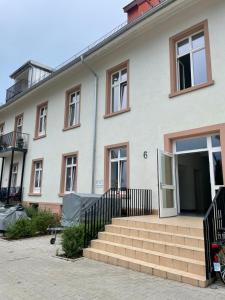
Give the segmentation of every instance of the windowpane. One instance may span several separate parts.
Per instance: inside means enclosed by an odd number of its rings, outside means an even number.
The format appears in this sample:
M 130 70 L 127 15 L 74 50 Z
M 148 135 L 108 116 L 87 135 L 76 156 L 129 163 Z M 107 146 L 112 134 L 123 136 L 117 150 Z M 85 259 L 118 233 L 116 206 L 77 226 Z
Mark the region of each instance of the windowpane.
M 69 121 L 70 126 L 73 126 L 74 125 L 75 113 L 75 104 L 71 104 L 73 105 L 70 105 L 70 123 Z
M 173 208 L 174 206 L 174 191 L 172 190 L 167 189 L 163 189 L 162 191 L 163 203 L 163 208 Z
M 72 163 L 72 157 L 68 157 L 67 160 L 67 165 L 71 165 Z
M 221 146 L 220 139 L 220 135 L 215 135 L 211 137 L 212 143 L 212 147 L 220 147 Z
M 71 167 L 67 167 L 66 172 L 66 191 L 70 191 L 71 185 Z
M 200 32 L 202 33 L 199 33 L 193 36 L 192 39 L 192 48 L 195 49 L 201 48 L 205 46 L 205 43 L 204 32 Z
M 183 55 L 189 52 L 190 50 L 189 39 L 186 39 L 182 41 L 177 44 L 178 50 L 177 48 L 178 55 Z
M 126 188 L 127 186 L 127 162 L 125 161 L 121 161 L 120 164 L 121 164 L 120 166 L 121 178 L 121 182 L 120 187 L 122 188 Z
M 215 181 L 215 185 L 223 185 L 223 176 L 222 163 L 222 159 L 221 152 L 214 152 L 212 153 L 213 157 L 214 171 Z
M 127 69 L 123 69 L 125 70 L 122 70 L 121 74 L 121 78 L 122 82 L 127 81 Z
M 118 188 L 118 162 L 111 162 L 111 188 Z
M 121 148 L 120 151 L 120 157 L 123 158 L 127 157 L 127 149 L 125 148 Z
M 184 140 L 180 140 L 176 141 L 176 151 L 187 151 L 199 149 L 203 149 L 207 148 L 207 141 L 206 137 L 200 137 L 196 138 L 188 139 Z
M 112 75 L 112 83 L 113 85 L 119 82 L 119 72 L 118 72 Z
M 72 173 L 72 183 L 71 190 L 74 191 L 75 191 L 75 187 L 76 181 L 75 183 L 76 179 L 76 166 L 73 166 Z
M 168 185 L 173 185 L 173 174 L 172 167 L 173 169 L 172 162 L 172 157 L 167 156 L 163 155 L 161 157 L 162 175 L 162 183 Z
M 178 68 L 179 74 L 180 90 L 182 90 L 188 88 L 192 86 L 191 73 L 191 65 L 190 54 L 186 54 L 188 55 L 182 56 L 182 57 L 178 59 Z
M 117 87 L 113 87 L 112 90 L 112 112 L 116 112 L 119 111 L 120 107 L 119 101 L 120 103 L 120 97 L 119 92 L 120 94 L 120 90 L 119 86 L 115 86 Z
M 199 51 L 193 53 L 193 62 L 194 80 L 194 84 L 197 85 L 207 82 L 207 69 L 206 58 L 206 54 L 205 49 L 203 49 Z
M 121 109 L 126 109 L 127 105 L 127 83 L 123 83 L 122 85 L 121 83 Z
M 119 149 L 112 149 L 111 152 L 111 157 L 112 159 L 117 158 L 118 158 Z

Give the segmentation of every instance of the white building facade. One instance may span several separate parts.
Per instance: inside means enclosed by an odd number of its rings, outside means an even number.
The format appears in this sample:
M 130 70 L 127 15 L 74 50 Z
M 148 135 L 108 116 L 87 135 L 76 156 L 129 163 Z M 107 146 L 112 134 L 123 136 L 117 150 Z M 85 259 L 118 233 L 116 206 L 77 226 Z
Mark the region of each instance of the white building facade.
M 152 189 L 153 195 L 153 207 L 162 216 L 172 216 L 184 211 L 199 213 L 205 212 L 219 187 L 223 185 L 223 179 L 225 175 L 225 105 L 224 97 L 225 59 L 225 43 L 222 37 L 225 26 L 225 3 L 221 0 L 189 0 L 166 0 L 150 9 L 95 47 L 56 71 L 49 71 L 49 75 L 37 83 L 8 100 L 0 109 L 0 124 L 2 144 L 1 157 L 4 161 L 1 174 L 1 189 L 8 193 L 10 176 L 10 187 L 22 187 L 22 197 L 24 202 L 60 212 L 63 194 L 73 192 L 102 194 L 110 188 L 129 188 Z M 18 141 L 27 142 L 27 151 L 15 151 L 12 165 L 12 150 L 8 145 L 4 145 L 4 136 L 12 132 L 16 132 L 11 137 L 13 147 Z M 29 143 L 26 138 L 20 139 L 23 133 L 29 134 Z M 21 186 L 21 173 L 24 179 Z

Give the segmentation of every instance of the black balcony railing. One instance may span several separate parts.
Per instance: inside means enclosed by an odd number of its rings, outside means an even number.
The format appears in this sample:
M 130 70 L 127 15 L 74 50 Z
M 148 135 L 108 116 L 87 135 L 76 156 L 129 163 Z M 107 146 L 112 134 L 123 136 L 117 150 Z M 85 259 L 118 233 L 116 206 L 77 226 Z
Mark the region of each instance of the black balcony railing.
M 21 80 L 16 83 L 12 86 L 6 90 L 6 102 L 13 98 L 15 96 L 26 90 L 29 86 L 29 84 L 28 80 L 24 80 L 26 79 L 22 80 Z
M 104 230 L 105 225 L 112 223 L 112 218 L 123 217 L 150 215 L 152 212 L 152 194 L 151 190 L 131 189 L 110 189 L 85 212 L 85 218 L 84 222 L 85 230 L 84 247 L 88 246 L 90 241 L 97 238 L 98 232 Z
M 16 148 L 20 150 L 26 150 L 28 147 L 29 135 L 25 133 L 17 132 L 14 131 L 3 135 L 0 135 L 0 152 L 9 150 L 11 148 Z
M 225 187 L 222 187 L 218 192 L 207 212 L 204 218 L 203 224 L 204 228 L 205 253 L 206 265 L 206 273 L 207 279 L 214 277 L 213 267 L 212 260 L 212 255 L 211 244 L 220 240 L 224 238 L 225 238 L 223 235 L 225 230 Z
M 20 203 L 22 200 L 22 191 L 20 187 L 11 187 L 8 191 L 8 188 L 4 187 L 2 188 L 0 188 L 0 202 L 10 204 Z

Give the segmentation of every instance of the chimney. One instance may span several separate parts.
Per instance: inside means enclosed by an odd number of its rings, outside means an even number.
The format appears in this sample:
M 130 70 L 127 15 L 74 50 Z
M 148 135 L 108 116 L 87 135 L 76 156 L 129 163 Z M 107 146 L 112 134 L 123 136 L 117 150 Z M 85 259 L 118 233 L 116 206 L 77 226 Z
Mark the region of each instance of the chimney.
M 125 13 L 127 13 L 128 18 L 128 22 L 130 22 L 132 21 L 149 10 L 160 4 L 162 2 L 166 0 L 135 0 L 133 1 L 123 8 Z

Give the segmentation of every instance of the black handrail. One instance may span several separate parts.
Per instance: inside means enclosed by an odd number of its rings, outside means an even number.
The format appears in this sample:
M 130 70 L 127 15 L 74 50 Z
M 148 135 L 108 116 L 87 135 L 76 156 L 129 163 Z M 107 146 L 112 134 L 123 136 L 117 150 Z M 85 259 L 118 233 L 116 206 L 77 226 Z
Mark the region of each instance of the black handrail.
M 214 277 L 212 258 L 211 244 L 223 238 L 221 231 L 225 228 L 225 187 L 221 187 L 216 195 L 205 216 L 203 222 L 204 233 L 205 253 L 206 271 L 206 275 L 207 279 L 210 279 Z
M 152 190 L 132 189 L 110 189 L 98 200 L 90 207 L 86 210 L 85 214 L 84 225 L 85 229 L 84 247 L 87 247 L 92 239 L 96 239 L 100 231 L 104 230 L 105 225 L 111 224 L 113 218 L 122 217 L 149 215 L 152 213 Z
M 0 135 L 0 151 L 3 151 L 13 147 L 23 150 L 28 148 L 29 136 L 29 134 L 14 131 L 3 135 Z
M 6 90 L 6 102 L 13 98 L 15 96 L 19 94 L 27 89 L 28 89 L 29 85 L 29 81 L 25 79 L 21 80 L 17 82 L 12 86 Z

